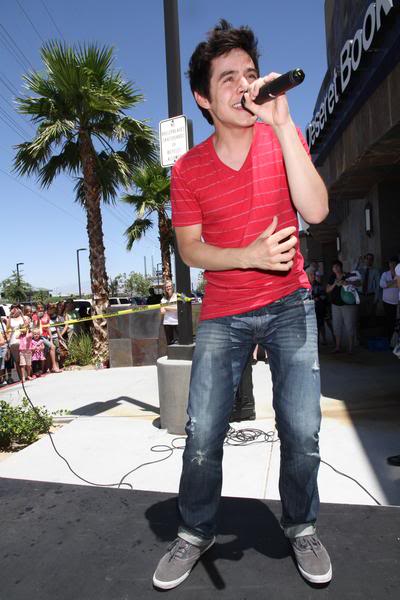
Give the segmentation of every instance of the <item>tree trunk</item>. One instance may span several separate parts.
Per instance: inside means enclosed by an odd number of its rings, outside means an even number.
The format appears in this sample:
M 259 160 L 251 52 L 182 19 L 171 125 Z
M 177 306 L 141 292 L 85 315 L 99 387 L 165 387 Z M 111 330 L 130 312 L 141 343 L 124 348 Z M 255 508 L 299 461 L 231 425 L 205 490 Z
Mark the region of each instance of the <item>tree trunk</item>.
M 158 218 L 159 236 L 161 256 L 162 266 L 162 275 L 164 284 L 168 280 L 172 280 L 171 265 L 170 246 L 170 242 L 172 231 L 166 215 L 164 211 L 158 211 Z
M 87 218 L 87 231 L 89 243 L 89 252 L 91 287 L 93 302 L 93 311 L 94 315 L 104 314 L 108 306 L 108 281 L 105 264 L 105 248 L 103 242 L 102 219 L 100 204 L 101 198 L 101 191 L 96 174 L 96 156 L 89 133 L 82 129 L 79 135 L 80 155 L 83 171 L 85 198 L 85 206 Z M 103 363 L 108 360 L 108 348 L 106 320 L 94 319 L 93 323 L 94 331 L 94 361 Z

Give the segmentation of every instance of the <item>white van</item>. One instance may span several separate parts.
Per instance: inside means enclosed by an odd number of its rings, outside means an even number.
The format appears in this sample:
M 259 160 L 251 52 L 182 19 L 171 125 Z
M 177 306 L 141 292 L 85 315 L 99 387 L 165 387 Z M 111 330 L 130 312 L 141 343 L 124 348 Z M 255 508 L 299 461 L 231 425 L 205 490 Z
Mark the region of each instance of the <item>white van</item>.
M 136 301 L 134 299 L 126 297 L 110 297 L 109 300 L 109 304 L 110 306 L 121 305 L 136 305 Z

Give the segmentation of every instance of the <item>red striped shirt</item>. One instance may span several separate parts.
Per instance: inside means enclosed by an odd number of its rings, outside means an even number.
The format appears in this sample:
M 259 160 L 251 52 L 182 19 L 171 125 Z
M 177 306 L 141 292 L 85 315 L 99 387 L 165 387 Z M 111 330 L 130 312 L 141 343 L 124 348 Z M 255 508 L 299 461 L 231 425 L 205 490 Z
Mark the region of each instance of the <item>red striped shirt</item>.
M 252 145 L 243 166 L 238 172 L 227 166 L 217 157 L 211 137 L 193 148 L 178 160 L 172 171 L 171 193 L 173 227 L 179 227 L 202 224 L 202 240 L 211 245 L 236 248 L 249 246 L 270 224 L 275 214 L 278 218 L 277 230 L 290 226 L 298 227 L 297 213 L 291 200 L 283 157 L 280 144 L 271 127 L 263 123 L 256 123 Z M 201 312 L 201 320 L 247 312 L 269 304 L 301 287 L 310 288 L 308 279 L 303 269 L 303 258 L 297 245 L 293 268 L 288 272 L 277 272 L 252 269 L 238 269 L 205 272 L 206 286 Z M 299 136 L 308 153 L 308 147 L 299 129 Z

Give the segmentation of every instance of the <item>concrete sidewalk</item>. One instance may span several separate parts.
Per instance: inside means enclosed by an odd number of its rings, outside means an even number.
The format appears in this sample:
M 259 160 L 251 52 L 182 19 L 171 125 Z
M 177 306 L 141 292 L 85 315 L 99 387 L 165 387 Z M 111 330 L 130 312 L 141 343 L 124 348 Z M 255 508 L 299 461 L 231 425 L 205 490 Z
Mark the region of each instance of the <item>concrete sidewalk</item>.
M 159 407 L 156 366 L 97 370 L 69 371 L 26 383 L 26 390 L 35 405 L 44 406 L 50 411 L 63 409 L 71 412 L 68 422 L 52 436 L 59 452 L 66 457 L 75 471 L 90 482 L 110 485 L 119 483 L 124 475 L 145 463 L 163 460 L 136 470 L 124 480 L 128 488 L 161 492 L 177 492 L 181 466 L 181 449 L 154 454 L 151 448 L 160 444 L 169 447 L 176 437 L 159 428 Z M 398 360 L 389 353 L 372 353 L 359 349 L 354 356 L 322 354 L 321 361 L 323 423 L 321 431 L 321 455 L 323 460 L 357 480 L 382 504 L 400 505 L 400 469 L 386 465 L 386 456 L 400 453 L 400 384 Z M 272 443 L 225 447 L 223 495 L 264 499 L 278 499 L 279 441 Z M 0 477 L 77 484 L 82 483 L 56 454 L 47 436 L 20 452 L 10 455 L 0 462 Z M 232 424 L 235 429 L 249 428 L 273 432 L 270 436 L 276 439 L 272 401 L 271 377 L 268 365 L 259 362 L 252 370 L 258 420 Z M 322 502 L 354 504 L 374 504 L 374 500 L 354 482 L 338 474 L 323 462 L 320 469 L 319 484 Z M 21 384 L 0 390 L 0 399 L 18 403 L 24 395 Z M 183 446 L 183 438 L 176 443 Z

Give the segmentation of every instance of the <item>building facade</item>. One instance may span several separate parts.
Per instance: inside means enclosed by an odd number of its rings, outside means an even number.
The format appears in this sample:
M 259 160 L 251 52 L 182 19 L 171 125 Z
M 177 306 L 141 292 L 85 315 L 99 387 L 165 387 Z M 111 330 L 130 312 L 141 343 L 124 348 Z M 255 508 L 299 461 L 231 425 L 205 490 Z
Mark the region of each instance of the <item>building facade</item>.
M 306 130 L 306 135 L 314 163 L 326 183 L 329 194 L 330 214 L 324 223 L 310 226 L 307 233 L 302 236 L 301 244 L 306 263 L 315 260 L 322 262 L 326 272 L 333 260 L 339 258 L 347 269 L 354 268 L 360 257 L 369 252 L 375 254 L 375 265 L 382 269 L 389 257 L 400 254 L 400 0 L 325 0 L 325 20 L 328 68 L 316 102 L 313 116 Z

